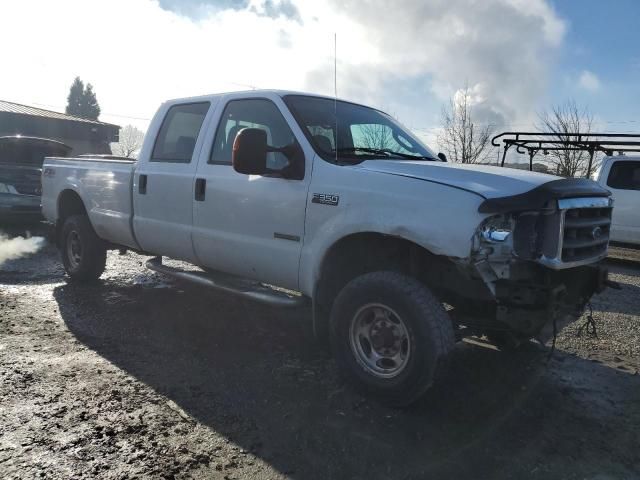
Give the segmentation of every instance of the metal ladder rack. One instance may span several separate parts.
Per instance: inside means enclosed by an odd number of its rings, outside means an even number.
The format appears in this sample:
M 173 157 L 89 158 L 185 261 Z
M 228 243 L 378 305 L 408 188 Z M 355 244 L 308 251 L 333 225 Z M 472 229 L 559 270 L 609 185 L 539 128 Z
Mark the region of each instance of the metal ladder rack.
M 508 132 L 504 132 L 493 137 L 491 142 L 494 147 L 499 147 L 503 144 L 503 152 L 500 166 L 504 166 L 507 153 L 511 147 L 515 146 L 518 153 L 529 153 L 529 170 L 533 170 L 533 159 L 536 154 L 541 151 L 546 155 L 550 151 L 585 151 L 589 153 L 589 160 L 586 177 L 590 178 L 595 152 L 602 152 L 608 155 L 613 155 L 613 152 L 640 152 L 640 134 L 589 133 Z

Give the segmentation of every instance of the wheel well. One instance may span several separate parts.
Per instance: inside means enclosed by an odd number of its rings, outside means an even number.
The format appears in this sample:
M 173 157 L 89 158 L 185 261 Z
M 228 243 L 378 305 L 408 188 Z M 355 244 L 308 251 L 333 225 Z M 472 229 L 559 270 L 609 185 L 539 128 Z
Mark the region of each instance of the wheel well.
M 437 285 L 438 279 L 442 278 L 446 270 L 453 268 L 452 263 L 444 257 L 435 255 L 423 247 L 404 238 L 376 233 L 359 233 L 345 237 L 334 244 L 326 254 L 322 264 L 314 295 L 314 330 L 317 335 L 323 336 L 334 299 L 346 284 L 357 276 L 374 271 L 387 270 L 400 272 L 414 277 L 428 285 Z
M 59 242 L 59 234 L 63 225 L 67 218 L 73 215 L 86 215 L 87 212 L 84 204 L 80 196 L 75 191 L 67 189 L 60 193 L 57 204 L 57 209 L 58 213 L 56 223 L 56 237 Z

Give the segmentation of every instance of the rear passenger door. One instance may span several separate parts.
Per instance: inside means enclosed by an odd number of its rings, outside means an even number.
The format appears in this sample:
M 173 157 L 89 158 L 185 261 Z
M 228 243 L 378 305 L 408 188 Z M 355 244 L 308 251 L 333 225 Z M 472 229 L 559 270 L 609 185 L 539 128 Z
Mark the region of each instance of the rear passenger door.
M 640 160 L 616 160 L 612 162 L 607 178 L 607 186 L 611 191 L 615 200 L 613 212 L 611 239 L 620 242 L 640 244 Z
M 133 195 L 134 201 L 134 230 L 139 244 L 145 251 L 174 258 L 195 262 L 195 256 L 191 239 L 194 186 L 194 178 L 197 165 L 197 156 L 202 144 L 200 133 L 210 108 L 210 101 L 171 105 L 166 112 L 149 158 L 141 159 L 135 174 Z

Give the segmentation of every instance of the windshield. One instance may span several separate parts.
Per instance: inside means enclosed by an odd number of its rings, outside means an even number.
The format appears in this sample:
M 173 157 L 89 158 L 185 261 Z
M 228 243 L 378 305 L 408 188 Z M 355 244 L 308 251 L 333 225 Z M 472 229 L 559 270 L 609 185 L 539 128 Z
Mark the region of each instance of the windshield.
M 396 159 L 437 160 L 436 155 L 404 128 L 389 116 L 377 110 L 359 105 L 325 98 L 296 95 L 285 96 L 285 101 L 317 153 L 327 161 L 335 162 L 337 156 L 338 162 L 355 163 L 371 159 Z M 337 125 L 337 143 L 336 140 L 336 123 Z

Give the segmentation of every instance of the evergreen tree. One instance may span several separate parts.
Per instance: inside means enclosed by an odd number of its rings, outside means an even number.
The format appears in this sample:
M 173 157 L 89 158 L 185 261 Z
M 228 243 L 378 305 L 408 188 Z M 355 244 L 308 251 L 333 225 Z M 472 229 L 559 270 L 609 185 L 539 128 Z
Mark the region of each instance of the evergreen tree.
M 66 113 L 70 115 L 74 115 L 81 116 L 83 100 L 84 84 L 80 78 L 76 77 L 70 89 L 69 94 L 67 98 L 67 102 Z
M 85 102 L 84 109 L 85 111 L 83 117 L 95 120 L 97 120 L 100 114 L 100 108 L 95 94 L 93 90 L 93 86 L 88 82 L 83 93 Z
M 100 112 L 100 108 L 95 93 L 91 84 L 87 84 L 86 87 L 80 78 L 76 77 L 70 89 L 67 101 L 66 113 L 68 114 L 77 116 L 94 120 L 98 119 Z

